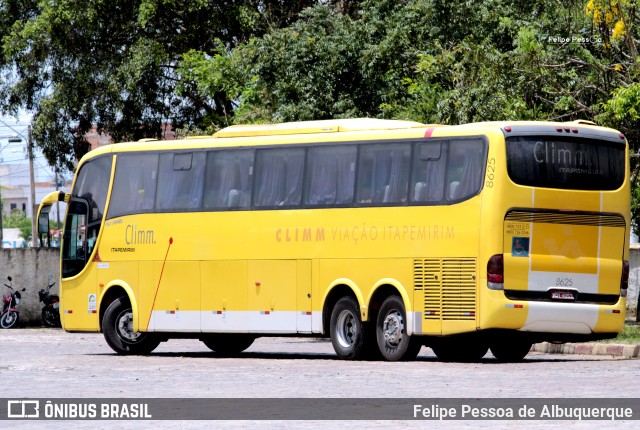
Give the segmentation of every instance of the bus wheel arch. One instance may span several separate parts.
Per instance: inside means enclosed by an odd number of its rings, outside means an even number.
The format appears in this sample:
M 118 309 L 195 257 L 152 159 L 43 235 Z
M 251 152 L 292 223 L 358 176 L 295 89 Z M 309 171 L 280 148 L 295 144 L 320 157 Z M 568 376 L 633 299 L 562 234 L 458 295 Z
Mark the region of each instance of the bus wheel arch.
M 161 340 L 156 334 L 134 331 L 135 307 L 132 303 L 130 296 L 124 288 L 120 286 L 115 286 L 110 288 L 104 293 L 100 303 L 100 328 L 109 346 L 117 353 L 123 355 L 143 355 L 148 354 L 154 350 L 159 344 Z
M 126 289 L 119 285 L 113 285 L 103 292 L 100 300 L 99 317 L 99 326 L 101 331 L 104 315 L 107 309 L 112 302 L 121 297 L 123 297 L 130 301 L 130 296 L 126 290 Z
M 355 285 L 344 283 L 335 283 L 328 291 L 323 300 L 323 310 L 322 317 L 323 333 L 328 336 L 330 332 L 330 321 L 333 310 L 339 300 L 344 297 L 350 297 L 358 303 L 358 307 L 361 307 L 363 303 L 362 296 Z M 362 319 L 362 309 L 360 309 L 360 315 Z

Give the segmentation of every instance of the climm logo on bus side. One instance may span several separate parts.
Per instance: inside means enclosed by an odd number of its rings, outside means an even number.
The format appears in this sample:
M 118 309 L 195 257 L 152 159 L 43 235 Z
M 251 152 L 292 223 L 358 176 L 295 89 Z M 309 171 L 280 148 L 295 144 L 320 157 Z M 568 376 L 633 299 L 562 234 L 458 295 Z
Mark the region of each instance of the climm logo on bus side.
M 130 224 L 126 226 L 125 233 L 125 243 L 128 245 L 151 245 L 156 244 L 154 230 L 148 230 L 140 228 L 136 225 Z
M 278 228 L 275 233 L 276 242 L 323 242 L 328 240 L 340 242 L 352 242 L 356 244 L 363 242 L 380 240 L 389 241 L 413 241 L 436 240 L 455 240 L 455 230 L 453 225 L 448 226 L 442 225 L 409 225 L 371 226 L 363 225 L 361 226 L 339 227 L 326 228 L 322 227 L 302 227 Z

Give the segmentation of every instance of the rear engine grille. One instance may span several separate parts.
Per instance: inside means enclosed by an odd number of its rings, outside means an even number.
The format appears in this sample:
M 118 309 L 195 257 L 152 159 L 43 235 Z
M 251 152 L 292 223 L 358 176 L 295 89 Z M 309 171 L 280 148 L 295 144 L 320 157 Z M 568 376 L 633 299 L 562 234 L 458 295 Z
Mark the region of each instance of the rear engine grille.
M 428 320 L 474 320 L 476 311 L 476 258 L 429 258 L 414 260 L 414 289 L 424 291 L 424 318 Z

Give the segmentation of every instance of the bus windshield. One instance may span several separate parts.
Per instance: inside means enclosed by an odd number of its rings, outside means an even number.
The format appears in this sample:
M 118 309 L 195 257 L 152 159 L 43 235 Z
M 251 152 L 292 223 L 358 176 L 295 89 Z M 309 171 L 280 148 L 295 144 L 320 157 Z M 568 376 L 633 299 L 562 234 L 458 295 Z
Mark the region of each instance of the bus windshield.
M 530 186 L 561 189 L 590 190 L 616 190 L 622 185 L 625 175 L 625 145 L 605 141 L 573 137 L 539 136 L 507 137 L 506 147 L 508 172 L 511 179 L 517 184 Z
M 94 248 L 103 218 L 110 179 L 112 162 L 112 156 L 97 158 L 84 164 L 79 171 L 71 196 L 71 203 L 68 209 L 64 232 L 64 238 L 62 271 L 63 277 L 75 276 L 83 269 Z

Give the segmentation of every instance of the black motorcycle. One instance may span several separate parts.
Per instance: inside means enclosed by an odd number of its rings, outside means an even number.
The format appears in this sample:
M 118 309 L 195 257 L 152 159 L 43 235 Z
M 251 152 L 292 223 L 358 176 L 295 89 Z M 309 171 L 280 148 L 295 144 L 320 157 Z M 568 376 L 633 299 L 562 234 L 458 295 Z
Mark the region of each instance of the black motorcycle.
M 50 293 L 50 289 L 56 284 L 53 281 L 53 276 L 49 275 L 49 284 L 46 289 L 41 289 L 39 292 L 39 301 L 44 303 L 44 307 L 42 309 L 42 318 L 45 325 L 49 327 L 61 327 L 61 323 L 59 309 L 59 296 Z

